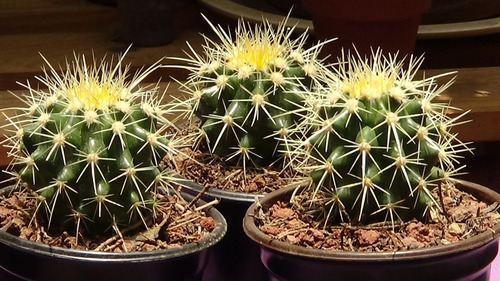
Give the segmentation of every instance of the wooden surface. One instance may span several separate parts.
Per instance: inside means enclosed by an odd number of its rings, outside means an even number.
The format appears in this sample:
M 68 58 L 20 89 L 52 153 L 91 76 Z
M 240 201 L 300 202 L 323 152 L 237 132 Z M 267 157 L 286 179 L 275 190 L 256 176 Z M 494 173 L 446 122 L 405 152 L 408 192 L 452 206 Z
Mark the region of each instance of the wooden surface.
M 21 89 L 15 81 L 25 81 L 41 73 L 42 60 L 40 53 L 53 65 L 65 64 L 65 59 L 72 56 L 73 52 L 90 56 L 94 53 L 96 58 L 113 55 L 123 52 L 129 46 L 118 41 L 119 19 L 118 8 L 99 5 L 82 0 L 22 0 L 16 1 L 0 0 L 0 91 Z M 166 56 L 182 56 L 188 40 L 195 46 L 199 46 L 203 40 L 199 33 L 207 33 L 208 29 L 199 12 L 200 8 L 191 1 L 185 1 L 183 5 L 179 5 L 176 9 L 189 13 L 189 17 L 179 16 L 176 22 L 176 40 L 169 45 L 151 48 L 133 48 L 126 57 L 125 62 L 137 67 L 150 64 Z M 171 73 L 166 71 L 153 76 L 150 80 L 156 81 L 159 76 L 163 76 L 166 80 Z
M 41 68 L 43 63 L 40 53 L 53 65 L 64 65 L 66 58 L 70 58 L 74 52 L 100 58 L 105 55 L 113 55 L 124 51 L 128 46 L 118 40 L 119 15 L 116 7 L 98 5 L 84 0 L 20 0 L 16 1 L 0 0 L 0 108 L 15 106 L 20 102 L 8 92 L 22 93 L 22 87 L 15 81 L 37 83 L 33 76 L 42 74 Z M 500 141 L 500 40 L 498 34 L 485 37 L 418 41 L 416 49 L 418 53 L 426 53 L 425 71 L 421 73 L 427 76 L 448 71 L 458 71 L 456 83 L 442 95 L 444 100 L 451 100 L 452 105 L 471 110 L 469 117 L 473 122 L 457 127 L 461 139 L 479 141 Z M 187 49 L 186 40 L 198 49 L 204 40 L 200 34 L 213 35 L 199 13 L 207 15 L 213 22 L 228 25 L 234 24 L 234 20 L 222 16 L 193 0 L 180 2 L 176 8 L 176 30 L 175 41 L 169 45 L 150 48 L 133 48 L 124 60 L 135 68 L 150 64 L 166 56 L 183 56 L 183 50 Z M 171 76 L 181 80 L 185 79 L 186 72 L 172 69 L 162 69 L 150 77 L 148 82 L 155 82 L 160 78 L 166 82 L 171 80 Z M 178 95 L 175 84 L 171 84 L 170 91 L 171 95 Z M 5 164 L 5 160 L 0 159 L 0 165 Z M 5 134 L 0 129 L 0 135 Z

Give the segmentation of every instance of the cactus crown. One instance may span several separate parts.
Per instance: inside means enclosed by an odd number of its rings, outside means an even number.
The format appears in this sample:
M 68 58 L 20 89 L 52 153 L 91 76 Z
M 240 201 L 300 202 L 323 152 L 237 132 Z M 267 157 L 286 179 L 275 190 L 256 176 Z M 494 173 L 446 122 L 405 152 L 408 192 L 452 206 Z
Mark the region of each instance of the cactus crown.
M 194 136 L 196 145 L 204 144 L 211 153 L 231 164 L 241 164 L 245 169 L 247 160 L 259 167 L 269 165 L 283 159 L 284 153 L 288 151 L 286 143 L 293 131 L 298 119 L 297 111 L 302 110 L 305 97 L 299 89 L 303 86 L 310 89 L 325 68 L 317 56 L 324 42 L 306 50 L 307 32 L 292 40 L 293 28 L 286 28 L 286 20 L 275 29 L 268 21 L 253 28 L 240 19 L 234 39 L 227 32 L 209 22 L 220 43 L 205 38 L 206 43 L 203 47 L 204 53 L 198 54 L 190 47 L 192 54 L 187 58 L 176 58 L 188 63 L 187 67 L 191 72 L 187 81 L 180 89 L 191 96 L 178 104 L 187 108 L 186 113 L 189 117 L 196 116 L 202 121 L 198 131 Z
M 6 146 L 10 148 L 9 156 L 13 159 L 8 171 L 19 184 L 36 193 L 38 200 L 38 215 L 44 216 L 49 226 L 78 232 L 83 225 L 89 233 L 99 234 L 110 230 L 114 226 L 121 227 L 145 220 L 146 215 L 154 213 L 156 201 L 155 194 L 156 189 L 165 185 L 167 181 L 166 171 L 160 171 L 157 166 L 166 153 L 175 153 L 174 147 L 165 134 L 170 125 L 164 117 L 166 111 L 158 93 L 158 86 L 142 88 L 138 85 L 150 73 L 159 67 L 158 62 L 132 77 L 127 76 L 129 67 L 122 67 L 123 54 L 116 63 L 103 61 L 88 65 L 84 56 L 75 56 L 74 62 L 67 64 L 61 75 L 47 62 L 49 69 L 43 77 L 36 77 L 48 90 L 39 90 L 26 83 L 29 93 L 19 98 L 24 101 L 27 107 L 10 109 L 17 112 L 17 116 L 5 116 L 13 135 L 6 140 Z
M 309 184 L 303 191 L 310 193 L 309 197 L 295 196 L 296 202 L 327 224 L 343 221 L 358 223 L 389 221 L 393 222 L 415 218 L 423 219 L 440 208 L 431 191 L 442 182 L 451 182 L 461 168 L 455 168 L 462 152 L 468 150 L 467 145 L 459 141 L 451 129 L 465 113 L 453 118 L 446 116 L 447 110 L 459 111 L 446 103 L 438 103 L 439 96 L 452 82 L 438 88 L 437 79 L 450 73 L 421 80 L 414 79 L 422 59 L 410 58 L 408 68 L 394 56 L 384 57 L 379 49 L 373 53 L 369 61 L 349 55 L 343 57 L 333 71 L 328 74 L 316 92 L 317 106 L 308 109 L 301 127 L 307 140 L 295 142 L 295 154 L 300 161 L 297 165 L 308 177 Z

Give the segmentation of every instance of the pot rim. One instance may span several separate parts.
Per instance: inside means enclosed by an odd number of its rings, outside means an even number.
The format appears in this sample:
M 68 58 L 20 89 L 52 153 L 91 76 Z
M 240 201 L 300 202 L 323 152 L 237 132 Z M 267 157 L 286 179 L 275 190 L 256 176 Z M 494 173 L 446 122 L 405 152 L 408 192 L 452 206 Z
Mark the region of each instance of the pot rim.
M 329 251 L 325 250 L 308 248 L 276 240 L 265 234 L 255 225 L 254 216 L 258 208 L 255 202 L 248 209 L 243 221 L 243 228 L 248 237 L 263 247 L 282 253 L 315 259 L 364 262 L 400 260 L 409 260 L 428 259 L 441 256 L 457 254 L 463 252 L 485 245 L 497 239 L 500 235 L 500 223 L 496 224 L 491 231 L 486 231 L 473 237 L 454 243 L 427 248 L 400 251 L 371 253 L 361 252 Z M 478 184 L 462 180 L 457 184 L 460 189 L 468 192 L 475 196 L 490 203 L 495 202 L 500 202 L 500 194 L 488 188 Z M 269 195 L 259 200 L 264 208 L 268 207 L 282 197 L 286 195 L 287 199 L 296 187 L 287 187 L 268 194 Z
M 227 229 L 227 223 L 223 215 L 214 206 L 209 206 L 203 210 L 216 221 L 216 226 L 209 235 L 196 242 L 173 248 L 149 251 L 141 251 L 117 253 L 68 249 L 44 244 L 27 240 L 1 230 L 0 233 L 0 242 L 10 247 L 21 251 L 34 253 L 38 255 L 79 261 L 99 261 L 109 263 L 136 262 L 152 262 L 161 260 L 172 259 L 193 254 L 205 250 L 219 242 L 225 236 Z M 8 192 L 14 187 L 12 186 L 0 188 L 0 195 Z M 195 198 L 192 195 L 183 193 L 183 197 L 188 200 Z M 201 205 L 206 202 L 199 200 L 196 205 Z
M 228 200 L 238 201 L 240 202 L 251 203 L 255 202 L 256 198 L 261 198 L 266 195 L 262 193 L 248 193 L 236 191 L 226 190 L 215 188 L 210 188 L 203 194 L 213 198 L 218 198 Z M 199 193 L 204 187 L 200 184 L 192 180 L 187 179 L 183 178 L 183 180 L 179 182 L 181 186 Z

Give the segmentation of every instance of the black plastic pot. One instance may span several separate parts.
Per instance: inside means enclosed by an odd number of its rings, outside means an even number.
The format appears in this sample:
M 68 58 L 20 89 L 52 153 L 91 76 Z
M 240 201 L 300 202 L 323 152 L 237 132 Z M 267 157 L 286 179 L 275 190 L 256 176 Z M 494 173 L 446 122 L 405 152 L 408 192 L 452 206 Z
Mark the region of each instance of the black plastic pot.
M 455 281 L 485 281 L 490 280 L 490 273 L 491 263 L 496 256 L 498 248 L 498 238 L 500 234 L 500 224 L 495 225 L 493 230 L 460 242 L 429 248 L 395 252 L 369 253 L 338 252 L 307 248 L 272 239 L 259 230 L 254 221 L 254 215 L 257 207 L 254 203 L 248 210 L 244 220 L 244 230 L 250 238 L 260 245 L 262 262 L 273 276 L 273 280 L 300 281 L 313 280 L 341 280 L 420 281 L 424 280 Z M 464 182 L 458 187 L 487 202 L 500 202 L 500 194 L 483 186 L 468 182 Z M 294 188 L 285 188 L 269 194 L 260 200 L 263 208 L 267 209 L 279 200 L 285 202 L 290 199 Z
M 25 240 L 0 230 L 0 280 L 10 280 L 71 281 L 83 280 L 90 281 L 131 280 L 135 281 L 172 280 L 184 281 L 191 280 L 200 280 L 208 260 L 209 250 L 221 240 L 225 234 L 227 229 L 226 221 L 220 212 L 210 206 L 206 211 L 208 215 L 214 218 L 217 224 L 211 234 L 197 242 L 180 247 L 163 250 L 144 252 L 112 253 L 74 250 L 53 247 Z M 5 188 L 0 191 L 0 194 L 5 194 L 9 188 Z M 191 199 L 192 195 L 186 195 L 186 199 Z
M 245 234 L 242 227 L 242 221 L 249 206 L 254 202 L 256 197 L 261 197 L 264 195 L 259 195 L 215 189 L 210 189 L 203 195 L 202 199 L 206 201 L 210 201 L 216 198 L 221 201 L 215 206 L 225 216 L 228 226 L 227 233 L 220 243 L 214 246 L 209 255 L 209 261 L 202 280 L 207 281 L 264 281 L 269 280 L 267 269 L 262 264 L 259 257 L 260 253 L 259 247 L 248 238 Z M 191 192 L 197 193 L 203 189 L 201 185 L 191 182 L 186 182 L 185 185 Z

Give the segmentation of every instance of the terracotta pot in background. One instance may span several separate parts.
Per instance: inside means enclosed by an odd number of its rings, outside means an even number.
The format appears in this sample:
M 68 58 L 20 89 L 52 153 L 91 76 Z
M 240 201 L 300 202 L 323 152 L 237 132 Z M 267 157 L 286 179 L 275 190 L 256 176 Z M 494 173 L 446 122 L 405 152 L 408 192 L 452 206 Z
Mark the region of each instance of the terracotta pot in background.
M 431 0 L 352 0 L 348 1 L 342 0 L 302 0 L 302 5 L 310 14 L 313 22 L 316 38 L 320 40 L 338 37 L 338 40 L 326 45 L 323 49 L 324 54 L 331 54 L 334 59 L 340 55 L 343 48 L 352 50 L 353 43 L 362 56 L 371 54 L 371 48 L 375 49 L 379 47 L 386 53 L 393 53 L 397 52 L 401 55 L 413 53 L 420 21 L 422 14 L 430 8 Z

